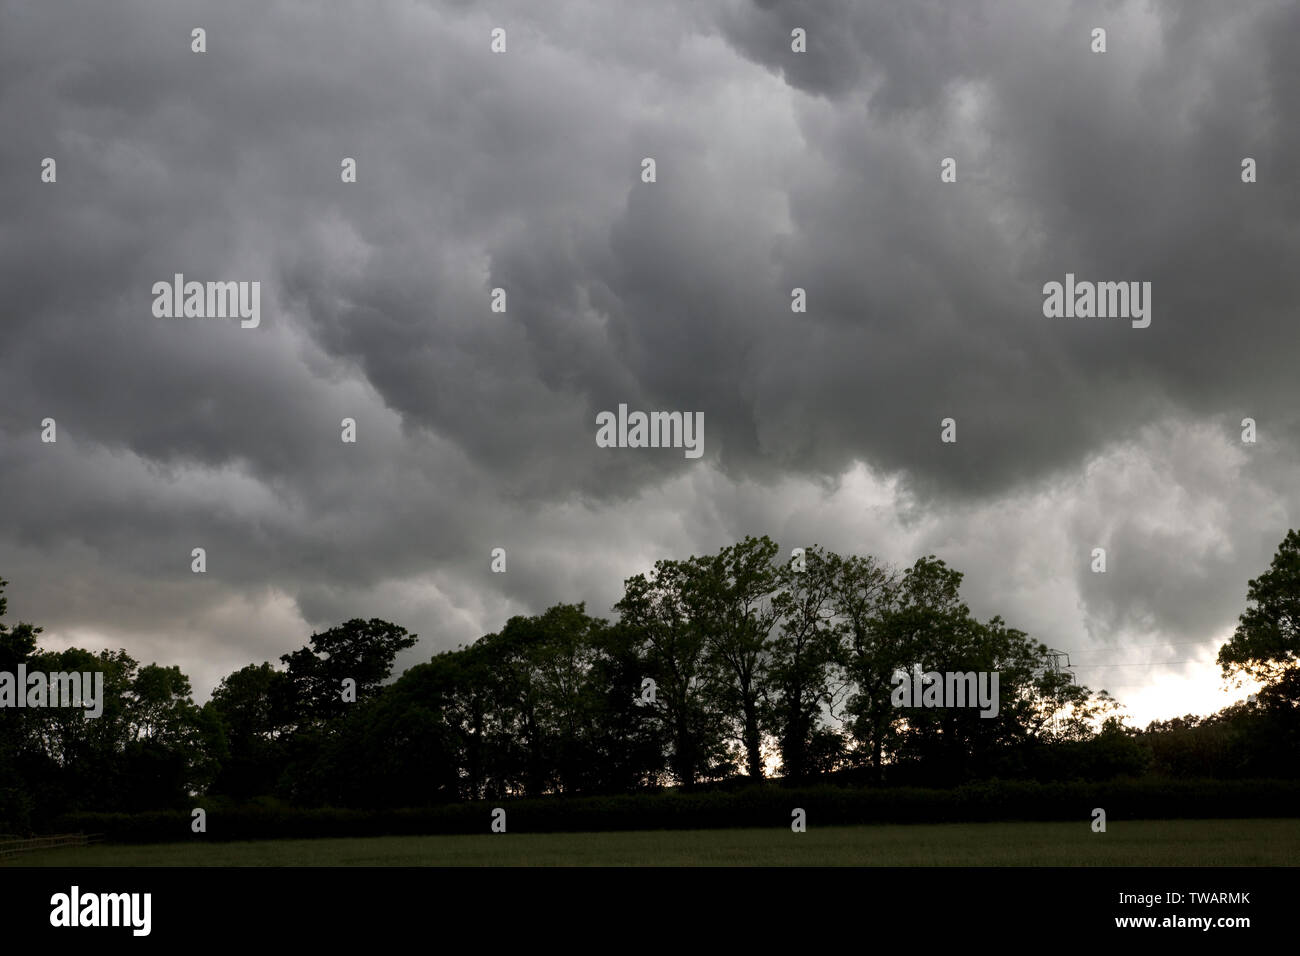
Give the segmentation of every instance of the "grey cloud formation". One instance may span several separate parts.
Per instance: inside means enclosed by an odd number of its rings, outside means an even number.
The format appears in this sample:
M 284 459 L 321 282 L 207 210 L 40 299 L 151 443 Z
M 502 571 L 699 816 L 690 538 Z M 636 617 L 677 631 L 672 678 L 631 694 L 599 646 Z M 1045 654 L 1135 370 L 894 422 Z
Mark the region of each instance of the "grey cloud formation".
M 546 4 L 385 3 L 361 13 L 302 3 L 0 3 L 0 269 L 6 295 L 0 363 L 0 574 L 10 579 L 11 608 L 61 641 L 100 642 L 184 666 L 202 692 L 240 662 L 275 657 L 344 617 L 382 615 L 422 634 L 405 665 L 564 599 L 607 615 L 625 577 L 657 558 L 703 552 L 752 533 L 884 555 L 903 564 L 933 550 L 966 572 L 971 606 L 1073 647 L 1117 648 L 1137 635 L 1213 642 L 1240 612 L 1245 589 L 1291 524 L 1300 432 L 1295 380 L 1297 275 L 1296 7 L 1282 2 L 1047 5 L 1026 2 Z M 179 272 L 190 278 L 262 280 L 262 327 L 152 317 L 150 286 Z M 595 415 L 619 406 L 704 412 L 705 457 L 595 447 Z M 1064 276 L 1153 282 L 1151 328 L 1116 320 L 1044 319 L 1041 287 Z M 1085 557 L 1104 538 L 1114 571 L 1093 576 Z M 1241 446 L 1238 421 L 1257 418 L 1261 444 Z M 208 576 L 190 574 L 189 550 L 208 548 Z M 58 158 L 58 184 L 38 181 L 42 156 Z M 491 27 L 508 29 L 508 53 L 488 52 Z M 1091 27 L 1108 28 L 1108 53 L 1089 52 Z M 488 572 L 494 546 L 508 548 L 508 574 Z M 358 420 L 358 445 L 338 441 L 343 416 Z M 1241 157 L 1259 161 L 1260 182 L 1240 183 Z M 939 420 L 957 418 L 958 443 L 939 443 Z M 189 52 L 191 27 L 208 29 L 208 53 Z M 342 157 L 358 159 L 358 183 L 339 183 Z M 43 417 L 58 420 L 58 445 L 38 441 Z M 958 183 L 940 183 L 939 161 L 957 158 Z M 807 29 L 809 53 L 790 52 L 791 28 Z M 508 312 L 489 312 L 489 291 L 507 289 Z M 789 311 L 794 286 L 807 289 L 808 314 Z M 644 156 L 657 159 L 658 183 L 639 182 Z
M 768 4 L 733 16 L 728 32 L 746 55 L 781 71 L 790 83 L 832 99 L 834 113 L 817 119 L 807 140 L 829 166 L 833 189 L 824 180 L 799 188 L 793 205 L 803 241 L 790 244 L 788 280 L 813 274 L 807 284 L 822 292 L 814 316 L 834 325 L 838 347 L 827 350 L 850 359 L 820 377 L 789 428 L 807 419 L 848 422 L 852 411 L 890 404 L 918 414 L 871 415 L 886 432 L 847 435 L 808 450 L 833 466 L 835 455 L 859 454 L 887 468 L 906 468 L 920 487 L 949 494 L 991 493 L 1056 467 L 1076 465 L 1101 445 L 1171 406 L 1193 416 L 1218 414 L 1225 406 L 1265 408 L 1287 437 L 1296 437 L 1288 408 L 1296 340 L 1289 304 L 1296 300 L 1296 184 L 1286 159 L 1293 111 L 1282 75 L 1293 72 L 1285 39 L 1300 28 L 1294 9 L 1286 5 L 1202 6 L 1194 20 L 1183 5 L 1157 6 L 1153 21 L 1139 7 L 1115 4 L 1107 13 L 1007 4 L 836 4 L 817 8 L 835 24 L 838 40 L 857 40 L 855 56 L 827 57 L 818 68 L 836 73 L 803 75 L 789 50 L 788 27 L 805 23 L 801 4 Z M 1141 333 L 1114 321 L 1044 320 L 1041 284 L 1073 271 L 1080 278 L 1149 279 L 1154 284 L 1155 321 Z M 936 445 L 925 426 L 963 407 L 972 442 L 954 454 Z M 1239 162 L 1247 154 L 1272 171 L 1267 181 L 1245 188 L 1239 179 Z M 938 159 L 957 157 L 964 196 L 938 183 Z M 1110 51 L 1102 56 L 1088 51 L 1089 28 L 1104 23 L 1110 30 Z M 835 28 L 819 19 L 806 24 L 811 38 Z M 977 122 L 962 120 L 962 97 Z

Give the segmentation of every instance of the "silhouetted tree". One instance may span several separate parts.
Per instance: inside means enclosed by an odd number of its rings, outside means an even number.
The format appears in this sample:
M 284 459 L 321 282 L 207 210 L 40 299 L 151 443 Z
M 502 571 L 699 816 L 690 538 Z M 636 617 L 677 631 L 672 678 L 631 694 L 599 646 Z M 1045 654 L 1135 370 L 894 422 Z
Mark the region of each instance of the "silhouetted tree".
M 705 688 L 734 728 L 733 734 L 740 742 L 748 775 L 755 780 L 763 777 L 761 712 L 766 694 L 766 671 L 770 652 L 771 632 L 779 614 L 772 603 L 779 576 L 773 561 L 779 547 L 767 537 L 750 537 L 711 556 L 690 559 L 684 579 L 684 605 L 704 637 L 704 649 L 713 681 Z
M 669 765 L 679 784 L 691 790 L 700 778 L 725 776 L 731 764 L 725 745 L 725 716 L 719 708 L 715 690 L 725 678 L 719 671 L 719 658 L 709 654 L 708 638 L 690 603 L 693 569 L 689 562 L 659 560 L 651 575 L 639 574 L 626 580 L 624 596 L 615 606 L 630 633 L 656 687 L 656 707 L 661 711 L 670 741 Z
M 1249 580 L 1247 598 L 1250 605 L 1241 616 L 1233 637 L 1219 650 L 1218 661 L 1226 677 L 1243 674 L 1275 687 L 1286 700 L 1300 702 L 1300 680 L 1295 673 L 1300 658 L 1300 531 L 1290 530 L 1280 545 L 1269 568 L 1257 578 Z
M 832 666 L 837 659 L 838 641 L 835 619 L 836 578 L 841 564 L 839 557 L 815 546 L 805 550 L 802 570 L 789 563 L 780 569 L 773 605 L 779 627 L 769 649 L 765 725 L 776 739 L 785 778 L 797 780 L 833 769 L 843 756 L 844 744 L 842 736 L 824 725 L 823 716 L 832 703 Z

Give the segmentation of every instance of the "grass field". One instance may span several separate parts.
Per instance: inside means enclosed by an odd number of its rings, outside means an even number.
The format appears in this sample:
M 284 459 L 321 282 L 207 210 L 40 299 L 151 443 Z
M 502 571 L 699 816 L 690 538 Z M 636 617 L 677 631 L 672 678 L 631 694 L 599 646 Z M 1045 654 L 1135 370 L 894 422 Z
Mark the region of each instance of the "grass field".
M 38 851 L 6 861 L 6 866 L 565 866 L 609 865 L 616 866 L 844 865 L 853 866 L 1153 866 L 1300 865 L 1300 819 L 1248 819 L 1110 822 L 1107 833 L 1093 833 L 1088 823 L 1007 823 L 812 827 L 798 835 L 785 828 L 759 829 L 657 831 L 562 834 L 500 834 L 136 845 L 106 845 Z

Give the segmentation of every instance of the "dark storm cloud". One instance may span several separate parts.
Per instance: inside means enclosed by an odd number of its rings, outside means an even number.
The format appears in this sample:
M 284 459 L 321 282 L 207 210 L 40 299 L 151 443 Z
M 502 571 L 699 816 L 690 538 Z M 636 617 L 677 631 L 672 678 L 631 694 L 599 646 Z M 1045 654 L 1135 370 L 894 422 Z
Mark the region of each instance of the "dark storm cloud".
M 786 430 L 819 421 L 829 434 L 808 440 L 807 454 L 827 469 L 852 454 L 912 475 L 918 487 L 950 494 L 994 493 L 1055 468 L 1076 464 L 1107 442 L 1131 434 L 1155 412 L 1202 416 L 1251 407 L 1294 438 L 1292 362 L 1297 335 L 1290 307 L 1297 297 L 1297 173 L 1285 157 L 1294 145 L 1291 38 L 1300 30 L 1300 14 L 1290 5 L 1159 5 L 1147 19 L 1132 7 L 1049 9 L 1037 5 L 940 3 L 804 5 L 771 3 L 733 11 L 723 26 L 739 50 L 838 107 L 833 120 L 807 125 L 808 144 L 832 169 L 831 179 L 793 185 L 791 203 L 800 234 L 782 261 L 788 282 L 809 285 L 811 318 L 826 325 L 826 344 L 786 325 L 768 340 L 784 356 L 797 339 L 821 356 Z M 1044 319 L 1041 285 L 1068 272 L 1082 279 L 1148 279 L 1154 286 L 1154 321 L 1143 331 L 1116 320 Z M 814 56 L 790 53 L 789 29 L 805 26 L 811 43 L 829 34 L 854 51 L 818 59 L 814 73 L 798 66 Z M 952 102 L 966 89 L 978 105 L 979 143 L 951 115 Z M 959 446 L 945 449 L 933 439 L 945 414 L 959 418 Z M 1253 156 L 1269 174 L 1249 187 L 1239 180 L 1241 157 Z M 959 183 L 940 186 L 937 163 L 947 155 L 959 159 Z M 1109 27 L 1109 53 L 1089 52 L 1090 29 Z
M 321 11 L 312 3 L 0 3 L 0 267 L 6 296 L 0 369 L 0 551 L 14 609 L 67 635 L 100 629 L 142 656 L 181 662 L 202 687 L 242 660 L 279 656 L 316 628 L 356 615 L 390 617 L 422 633 L 421 656 L 563 599 L 607 615 L 623 578 L 655 558 L 708 550 L 752 532 L 898 554 L 938 548 L 974 566 L 972 602 L 1050 622 L 1049 597 L 1016 588 L 1038 572 L 1013 560 L 991 563 L 982 527 L 998 509 L 1055 488 L 1056 544 L 1078 555 L 1106 534 L 1119 572 L 1099 581 L 1063 558 L 1055 572 L 1078 595 L 1096 638 L 1134 626 L 1210 634 L 1237 614 L 1241 587 L 1281 536 L 1300 428 L 1294 379 L 1297 229 L 1295 8 L 1279 3 L 1048 8 L 1029 3 L 516 4 L 486 12 L 471 4 L 385 3 L 365 12 Z M 262 327 L 152 317 L 150 286 L 179 272 L 188 278 L 262 280 Z M 596 448 L 595 415 L 618 407 L 704 412 L 704 459 Z M 1071 271 L 1081 278 L 1152 281 L 1154 321 L 1044 319 L 1041 286 Z M 1238 489 L 1237 503 L 1203 519 L 1231 541 L 1172 557 L 1195 530 L 1109 521 L 1146 510 L 1173 486 L 1185 487 L 1189 509 Z M 1167 477 L 1120 494 L 1082 470 L 1119 446 Z M 860 461 L 894 497 L 865 525 L 835 487 Z M 1196 476 L 1197 455 L 1223 458 L 1244 415 L 1260 420 L 1262 454 Z M 1047 506 L 1007 547 L 1058 561 L 1035 545 Z M 206 546 L 211 572 L 197 588 L 188 553 Z M 489 54 L 488 31 L 508 27 L 509 53 Z M 1089 30 L 1108 27 L 1110 53 L 1089 53 Z M 59 184 L 39 183 L 39 161 L 58 158 Z M 1238 181 L 1244 155 L 1260 161 L 1260 183 Z M 338 442 L 342 417 L 358 419 L 358 445 Z M 509 573 L 487 571 L 494 546 L 509 549 Z M 41 445 L 37 425 L 57 418 L 60 443 Z M 958 184 L 938 181 L 942 157 L 958 158 Z M 190 53 L 190 28 L 207 28 L 209 53 Z M 358 159 L 358 183 L 338 182 L 342 157 Z M 792 287 L 807 289 L 809 314 L 790 313 Z M 957 445 L 937 440 L 945 416 L 958 419 Z M 791 28 L 808 30 L 808 54 L 790 52 Z M 639 182 L 645 156 L 657 159 L 658 183 Z M 505 288 L 509 312 L 489 312 L 489 293 Z

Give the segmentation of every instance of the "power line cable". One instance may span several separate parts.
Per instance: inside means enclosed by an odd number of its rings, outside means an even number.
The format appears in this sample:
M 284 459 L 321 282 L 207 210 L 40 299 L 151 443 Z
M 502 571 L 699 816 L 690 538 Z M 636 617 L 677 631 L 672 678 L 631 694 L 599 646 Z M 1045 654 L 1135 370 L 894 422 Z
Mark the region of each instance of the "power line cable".
M 1158 662 L 1140 662 L 1105 664 L 1083 664 L 1071 665 L 1076 668 L 1080 667 L 1091 668 L 1128 667 L 1139 667 L 1146 666 L 1148 667 L 1195 663 L 1214 663 L 1214 661 L 1192 660 L 1185 660 Z

